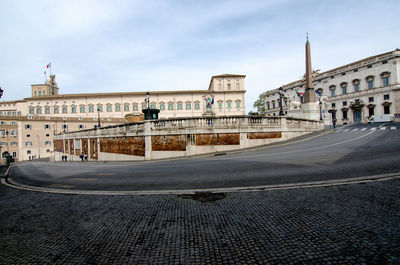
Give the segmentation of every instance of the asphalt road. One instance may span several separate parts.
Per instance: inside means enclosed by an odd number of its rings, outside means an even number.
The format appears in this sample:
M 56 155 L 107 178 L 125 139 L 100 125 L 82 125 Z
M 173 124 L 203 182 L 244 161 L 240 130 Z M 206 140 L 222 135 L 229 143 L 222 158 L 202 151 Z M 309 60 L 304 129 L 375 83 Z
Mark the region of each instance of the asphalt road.
M 268 185 L 339 179 L 382 174 L 400 172 L 400 123 L 395 123 L 381 125 L 377 124 L 355 125 L 338 129 L 332 133 L 305 141 L 279 146 L 262 148 L 255 150 L 233 153 L 220 156 L 196 157 L 184 159 L 165 161 L 110 163 L 96 163 L 86 162 L 63 163 L 59 162 L 49 163 L 35 161 L 27 163 L 16 164 L 12 169 L 10 177 L 18 183 L 34 186 L 65 189 L 126 191 L 198 189 L 205 188 L 220 188 Z

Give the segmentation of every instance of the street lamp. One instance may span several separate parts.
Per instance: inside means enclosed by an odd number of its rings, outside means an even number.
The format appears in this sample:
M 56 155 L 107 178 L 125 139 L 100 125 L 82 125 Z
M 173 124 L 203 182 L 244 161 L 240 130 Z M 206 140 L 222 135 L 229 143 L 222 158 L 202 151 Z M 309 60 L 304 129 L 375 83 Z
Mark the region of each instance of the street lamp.
M 2 90 L 0 86 L 0 99 L 2 96 L 4 91 L 3 88 Z
M 280 99 L 279 104 L 280 109 L 279 116 L 284 116 L 283 107 L 283 87 L 280 87 L 279 90 L 279 95 Z
M 147 104 L 147 109 L 150 109 L 150 93 L 148 92 L 146 93 L 146 97 L 145 101 Z
M 100 117 L 100 107 L 97 108 L 98 116 L 98 128 L 102 127 L 101 126 Z
M 320 115 L 320 121 L 324 120 L 322 118 L 322 104 L 321 97 L 319 97 L 319 101 Z

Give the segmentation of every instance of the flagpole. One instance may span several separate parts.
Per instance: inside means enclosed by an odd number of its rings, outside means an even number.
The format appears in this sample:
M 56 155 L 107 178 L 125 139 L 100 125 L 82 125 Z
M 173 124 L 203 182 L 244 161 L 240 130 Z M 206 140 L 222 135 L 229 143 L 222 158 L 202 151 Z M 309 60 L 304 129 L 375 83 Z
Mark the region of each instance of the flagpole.
M 44 71 L 44 78 L 45 76 L 44 80 L 45 82 L 44 83 L 46 84 L 46 71 Z

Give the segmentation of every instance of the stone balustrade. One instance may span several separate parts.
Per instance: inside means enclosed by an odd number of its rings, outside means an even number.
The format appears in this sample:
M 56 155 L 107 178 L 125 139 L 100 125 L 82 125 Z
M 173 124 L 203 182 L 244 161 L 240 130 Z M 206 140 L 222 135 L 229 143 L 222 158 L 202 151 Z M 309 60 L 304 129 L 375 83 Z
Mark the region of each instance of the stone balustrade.
M 183 118 L 160 120 L 152 120 L 135 123 L 131 123 L 59 134 L 54 137 L 55 155 L 54 157 L 57 161 L 62 154 L 66 153 L 76 160 L 81 152 L 89 155 L 89 159 L 104 160 L 142 160 L 159 159 L 186 156 L 248 148 L 285 140 L 323 129 L 323 124 L 317 121 L 280 117 L 242 116 L 231 116 L 229 117 L 211 117 Z

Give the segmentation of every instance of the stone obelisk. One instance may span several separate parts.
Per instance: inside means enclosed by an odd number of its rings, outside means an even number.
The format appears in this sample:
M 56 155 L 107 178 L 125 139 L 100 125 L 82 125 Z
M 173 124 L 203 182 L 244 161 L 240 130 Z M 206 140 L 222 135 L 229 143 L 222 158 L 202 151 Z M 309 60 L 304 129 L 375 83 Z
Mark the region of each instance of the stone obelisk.
M 319 120 L 319 104 L 316 95 L 316 93 L 313 87 L 312 76 L 311 55 L 310 48 L 310 44 L 308 39 L 308 35 L 307 34 L 307 39 L 305 47 L 306 57 L 306 63 L 305 86 L 305 90 L 303 98 L 303 103 L 302 107 L 304 118 L 314 120 Z

